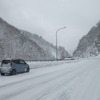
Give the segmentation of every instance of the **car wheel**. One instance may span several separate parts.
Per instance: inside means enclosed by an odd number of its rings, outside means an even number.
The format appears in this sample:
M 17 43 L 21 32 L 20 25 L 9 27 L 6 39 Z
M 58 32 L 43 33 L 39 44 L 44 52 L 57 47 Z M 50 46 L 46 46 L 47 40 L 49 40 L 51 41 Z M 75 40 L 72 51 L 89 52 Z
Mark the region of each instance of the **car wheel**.
M 1 73 L 2 76 L 6 75 L 4 74 L 6 73 Z
M 29 72 L 30 70 L 29 66 L 26 70 L 26 72 Z
M 14 68 L 11 72 L 11 75 L 16 75 L 17 73 L 15 69 Z

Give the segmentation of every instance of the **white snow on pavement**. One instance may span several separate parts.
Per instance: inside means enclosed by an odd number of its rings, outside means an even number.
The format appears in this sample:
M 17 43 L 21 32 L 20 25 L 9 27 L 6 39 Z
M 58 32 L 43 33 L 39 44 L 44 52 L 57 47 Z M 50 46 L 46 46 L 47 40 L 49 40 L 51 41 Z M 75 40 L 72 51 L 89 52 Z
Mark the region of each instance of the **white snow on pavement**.
M 28 73 L 20 74 L 12 76 L 0 76 L 0 100 L 100 100 L 100 57 L 98 56 L 99 57 L 84 59 L 79 61 L 75 61 L 67 62 L 69 61 L 51 62 L 33 62 L 29 63 L 31 67 L 31 71 Z

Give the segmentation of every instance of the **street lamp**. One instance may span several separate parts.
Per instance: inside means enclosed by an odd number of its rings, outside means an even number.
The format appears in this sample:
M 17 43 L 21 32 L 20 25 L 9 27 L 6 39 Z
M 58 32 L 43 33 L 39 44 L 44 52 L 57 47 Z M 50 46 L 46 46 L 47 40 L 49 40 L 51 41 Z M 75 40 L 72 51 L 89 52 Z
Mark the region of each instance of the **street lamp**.
M 58 58 L 58 53 L 57 44 L 58 46 L 57 41 L 57 36 L 58 30 L 59 32 L 62 28 L 63 29 L 67 27 L 63 27 L 59 29 L 56 31 L 56 61 Z

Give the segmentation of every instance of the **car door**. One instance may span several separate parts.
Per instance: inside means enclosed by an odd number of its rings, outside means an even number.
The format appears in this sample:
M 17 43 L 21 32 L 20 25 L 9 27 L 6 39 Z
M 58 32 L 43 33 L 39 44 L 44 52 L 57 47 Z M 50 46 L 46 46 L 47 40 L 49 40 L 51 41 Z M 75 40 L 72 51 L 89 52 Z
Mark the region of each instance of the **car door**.
M 21 63 L 20 65 L 20 60 L 16 60 L 12 61 L 13 64 L 13 68 L 16 69 L 17 72 L 21 72 L 22 70 Z
M 21 70 L 23 73 L 25 70 L 26 63 L 22 60 L 20 60 Z

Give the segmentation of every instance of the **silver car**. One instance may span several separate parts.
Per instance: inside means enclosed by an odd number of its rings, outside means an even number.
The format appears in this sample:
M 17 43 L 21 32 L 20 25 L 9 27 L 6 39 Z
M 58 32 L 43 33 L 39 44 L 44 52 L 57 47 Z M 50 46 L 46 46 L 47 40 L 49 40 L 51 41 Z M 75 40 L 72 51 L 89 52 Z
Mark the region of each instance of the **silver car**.
M 29 66 L 24 60 L 20 59 L 12 59 L 10 60 L 2 60 L 0 70 L 1 75 L 10 74 L 10 75 L 14 75 L 18 73 L 25 72 L 29 72 L 30 71 L 30 67 Z

